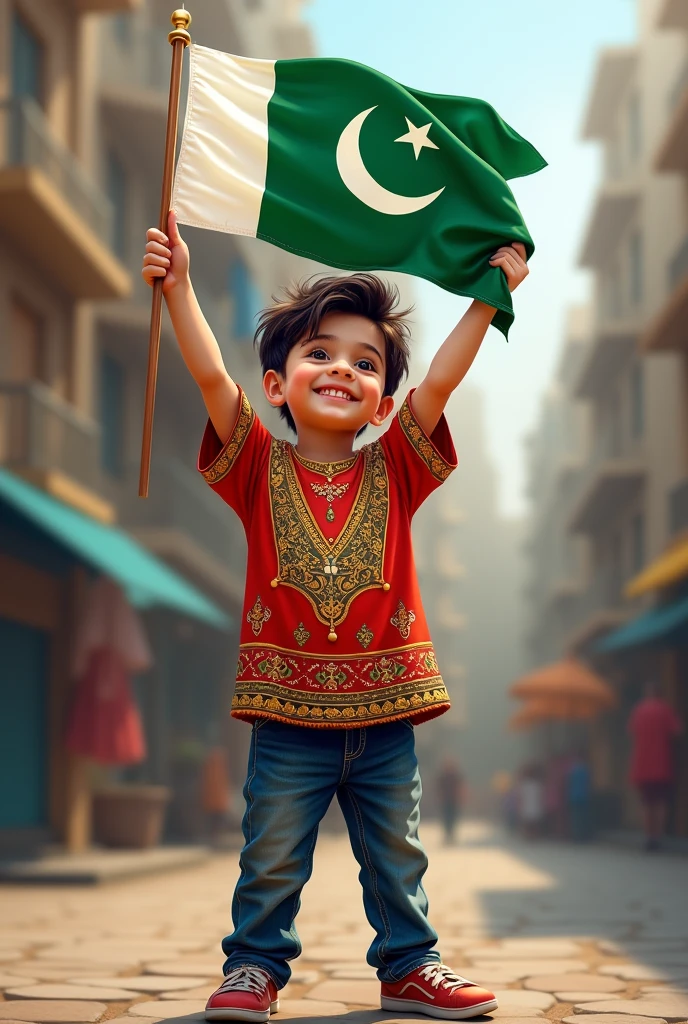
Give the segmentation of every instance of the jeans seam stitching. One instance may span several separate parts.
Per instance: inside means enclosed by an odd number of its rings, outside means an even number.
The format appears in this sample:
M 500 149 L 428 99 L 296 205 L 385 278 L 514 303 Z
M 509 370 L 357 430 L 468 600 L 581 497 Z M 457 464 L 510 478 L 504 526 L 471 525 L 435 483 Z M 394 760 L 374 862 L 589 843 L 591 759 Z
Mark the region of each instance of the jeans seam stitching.
M 312 861 L 315 847 L 318 835 L 318 827 L 316 826 L 313 830 L 313 837 L 306 859 L 306 865 L 311 864 L 311 874 L 312 872 Z M 297 905 L 302 889 L 295 894 L 291 917 L 293 927 L 297 911 Z M 302 951 L 302 945 L 299 938 L 297 941 L 300 948 L 296 956 L 300 955 Z
M 248 842 L 250 844 L 252 837 L 252 822 L 251 815 L 253 804 L 253 798 L 251 792 L 251 785 L 255 778 L 257 770 L 257 735 L 258 729 L 255 728 L 253 736 L 253 756 L 250 774 L 247 779 L 246 787 L 247 799 L 247 820 Z M 242 863 L 240 877 L 236 889 L 236 894 L 238 909 L 238 924 L 241 924 L 242 911 L 242 907 L 240 891 L 240 886 L 241 882 L 245 876 L 245 870 L 242 857 Z
M 370 874 L 373 891 L 385 929 L 385 937 L 378 948 L 378 956 L 381 961 L 385 962 L 385 956 L 383 952 L 391 939 L 391 931 L 388 916 L 378 888 L 377 879 L 377 873 L 374 867 L 366 841 L 361 812 L 355 797 L 351 791 L 346 790 L 353 806 L 358 827 L 359 835 L 366 865 Z
M 366 729 L 361 729 L 360 732 L 361 734 L 358 747 L 356 751 L 351 755 L 350 760 L 353 760 L 361 756 L 365 750 L 366 745 L 367 733 Z

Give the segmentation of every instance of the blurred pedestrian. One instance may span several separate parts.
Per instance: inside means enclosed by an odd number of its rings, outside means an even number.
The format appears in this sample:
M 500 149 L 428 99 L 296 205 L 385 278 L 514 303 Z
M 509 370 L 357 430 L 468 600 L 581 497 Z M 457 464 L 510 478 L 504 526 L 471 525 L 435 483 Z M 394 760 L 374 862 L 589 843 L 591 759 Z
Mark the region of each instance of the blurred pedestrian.
M 445 839 L 445 844 L 449 845 L 453 844 L 456 825 L 460 817 L 463 791 L 463 778 L 459 766 L 453 757 L 447 756 L 443 761 L 436 782 L 440 805 L 441 817 L 444 829 Z
M 656 684 L 648 682 L 644 697 L 633 710 L 628 725 L 633 744 L 630 775 L 631 781 L 639 791 L 642 800 L 646 849 L 651 852 L 658 849 L 666 829 L 668 810 L 675 777 L 673 746 L 675 739 L 683 730 L 683 724 L 670 704 L 661 697 Z
M 575 842 L 585 842 L 590 838 L 591 832 L 590 807 L 591 801 L 591 775 L 589 766 L 582 752 L 576 752 L 569 764 L 566 780 L 566 790 L 571 836 Z
M 205 814 L 207 830 L 211 842 L 214 846 L 219 843 L 230 805 L 230 783 L 228 770 L 226 749 L 218 743 L 210 748 L 206 753 L 202 768 L 201 783 L 201 801 L 203 810 Z
M 538 764 L 532 763 L 524 768 L 520 779 L 518 791 L 519 819 L 525 837 L 529 839 L 539 838 L 542 834 L 545 811 L 544 792 L 544 787 L 541 768 Z

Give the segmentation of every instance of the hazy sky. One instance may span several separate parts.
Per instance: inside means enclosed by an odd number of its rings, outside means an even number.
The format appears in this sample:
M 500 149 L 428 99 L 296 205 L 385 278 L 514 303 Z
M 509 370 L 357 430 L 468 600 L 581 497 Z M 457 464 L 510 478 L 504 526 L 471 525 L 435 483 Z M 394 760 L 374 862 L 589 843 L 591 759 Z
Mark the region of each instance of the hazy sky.
M 405 84 L 428 91 L 478 96 L 492 103 L 501 115 L 540 150 L 551 166 L 534 176 L 511 183 L 537 248 L 531 263 L 531 275 L 515 296 L 516 321 L 508 344 L 491 329 L 469 377 L 486 392 L 490 445 L 500 471 L 501 504 L 508 514 L 524 510 L 523 440 L 534 424 L 542 394 L 551 379 L 560 344 L 567 305 L 587 299 L 588 277 L 576 269 L 577 256 L 598 173 L 597 147 L 579 142 L 581 120 L 599 47 L 630 42 L 635 36 L 636 0 L 577 0 L 574 4 L 546 0 L 313 0 L 304 8 L 321 55 L 346 57 L 371 65 Z M 428 354 L 435 350 L 464 310 L 466 302 L 425 282 L 417 282 L 418 314 Z M 459 452 L 471 443 L 468 437 L 455 438 Z

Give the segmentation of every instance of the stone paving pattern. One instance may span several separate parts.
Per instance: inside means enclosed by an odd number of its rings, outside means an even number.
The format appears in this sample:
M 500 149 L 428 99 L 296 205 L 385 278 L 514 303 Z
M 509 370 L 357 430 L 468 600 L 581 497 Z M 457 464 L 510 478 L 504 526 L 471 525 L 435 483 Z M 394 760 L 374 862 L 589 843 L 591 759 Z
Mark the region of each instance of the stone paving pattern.
M 486 825 L 467 823 L 456 846 L 443 846 L 433 824 L 422 832 L 432 864 L 425 880 L 443 959 L 461 973 L 495 990 L 501 1005 L 492 1016 L 501 1024 L 533 1024 L 534 1018 L 567 1024 L 638 1024 L 688 1022 L 688 860 L 595 846 L 580 847 L 506 839 Z M 0 1024 L 90 1024 L 124 1018 L 144 1024 L 201 1020 L 205 1000 L 221 978 L 220 938 L 230 929 L 230 900 L 238 870 L 237 853 L 225 853 L 183 870 L 95 887 L 0 887 Z M 325 1016 L 346 1024 L 421 1023 L 431 1018 L 385 1013 L 379 1009 L 379 982 L 364 958 L 372 935 L 363 915 L 355 863 L 344 835 L 322 835 L 317 848 L 313 878 L 306 889 L 297 925 L 305 949 L 282 996 L 278 1020 L 310 1024 Z

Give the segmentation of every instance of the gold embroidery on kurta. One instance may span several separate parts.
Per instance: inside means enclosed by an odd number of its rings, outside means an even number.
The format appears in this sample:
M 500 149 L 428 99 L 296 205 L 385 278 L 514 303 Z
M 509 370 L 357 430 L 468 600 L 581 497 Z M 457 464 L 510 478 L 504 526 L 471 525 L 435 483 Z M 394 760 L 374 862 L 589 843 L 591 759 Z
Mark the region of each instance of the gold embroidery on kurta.
M 261 632 L 264 623 L 270 619 L 272 613 L 270 609 L 263 605 L 260 595 L 258 595 L 254 604 L 247 615 L 247 622 L 251 625 L 254 635 L 258 636 Z
M 356 638 L 364 649 L 366 649 L 372 641 L 374 637 L 373 631 L 364 623 L 356 633 Z
M 297 628 L 293 632 L 293 634 L 299 647 L 303 647 L 311 636 L 310 632 L 305 628 L 303 622 L 300 622 Z
M 274 439 L 272 443 L 269 480 L 271 509 L 278 559 L 278 580 L 280 584 L 292 586 L 307 598 L 319 621 L 333 629 L 344 621 L 354 598 L 367 589 L 382 587 L 386 529 L 389 506 L 389 483 L 382 446 L 377 441 L 361 450 L 364 463 L 359 491 L 340 535 L 331 543 L 323 536 L 306 501 L 294 468 L 288 443 Z
M 391 624 L 398 629 L 402 638 L 407 639 L 410 634 L 411 625 L 416 619 L 415 613 L 411 610 L 407 610 L 403 602 L 399 600 L 397 610 L 390 620 Z
M 447 479 L 454 467 L 449 464 L 431 442 L 417 421 L 412 411 L 408 397 L 402 405 L 399 411 L 399 423 L 408 440 L 434 477 L 441 482 Z
M 315 675 L 316 681 L 322 685 L 326 689 L 336 689 L 347 680 L 346 672 L 342 671 L 339 665 L 332 662 L 330 662 L 323 667 L 323 670 Z
M 209 484 L 214 484 L 223 479 L 232 468 L 241 450 L 252 425 L 255 415 L 246 395 L 242 392 L 240 410 L 231 435 L 221 452 L 211 465 L 202 474 Z
M 256 712 L 264 716 L 316 725 L 333 724 L 347 722 L 370 722 L 392 720 L 432 708 L 447 710 L 450 704 L 448 692 L 440 680 L 430 681 L 427 689 L 415 690 L 411 687 L 391 687 L 385 693 L 385 698 L 371 699 L 371 695 L 341 694 L 332 693 L 313 695 L 300 692 L 294 693 L 276 685 L 268 696 L 240 687 L 232 700 L 232 713 L 238 717 L 254 717 Z
M 359 451 L 347 459 L 334 462 L 321 462 L 307 459 L 302 456 L 293 448 L 293 453 L 297 461 L 308 470 L 318 473 L 329 479 L 351 468 L 354 464 L 359 456 Z

